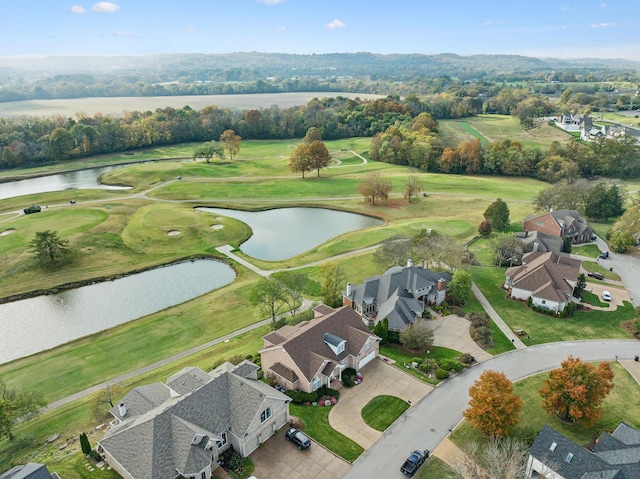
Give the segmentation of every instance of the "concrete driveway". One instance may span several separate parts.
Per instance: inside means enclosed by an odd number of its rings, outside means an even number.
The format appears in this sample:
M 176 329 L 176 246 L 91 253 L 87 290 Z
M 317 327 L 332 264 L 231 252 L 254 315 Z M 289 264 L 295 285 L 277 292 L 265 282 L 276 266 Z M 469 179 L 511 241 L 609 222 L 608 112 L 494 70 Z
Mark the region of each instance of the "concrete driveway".
M 339 400 L 329 414 L 329 423 L 335 429 L 367 449 L 381 437 L 383 433 L 370 427 L 363 421 L 360 413 L 362 409 L 372 398 L 382 395 L 394 396 L 407 401 L 414 406 L 434 387 L 417 379 L 380 359 L 376 359 L 367 364 L 361 371 L 363 375 L 363 383 L 350 388 L 341 387 Z
M 622 306 L 624 301 L 630 302 L 629 294 L 626 290 L 616 286 L 607 284 L 606 282 L 598 283 L 589 282 L 587 285 L 586 290 L 594 294 L 602 301 L 602 291 L 610 291 L 612 299 L 609 303 L 611 307 L 598 307 L 589 305 L 589 308 L 606 311 L 615 311 L 618 306 Z
M 472 340 L 469 332 L 470 322 L 466 319 L 453 314 L 447 316 L 429 320 L 428 324 L 434 333 L 434 345 L 445 347 L 459 351 L 463 353 L 469 353 L 475 358 L 478 363 L 489 359 L 493 356 L 481 348 Z
M 263 447 L 259 448 L 250 455 L 250 459 L 254 462 L 255 467 L 254 474 L 258 479 L 339 479 L 350 469 L 350 464 L 322 447 L 313 441 L 311 447 L 303 452 L 285 439 L 286 426 L 284 426 L 277 435 L 265 442 Z M 213 474 L 225 479 L 230 477 L 221 469 L 217 469 Z

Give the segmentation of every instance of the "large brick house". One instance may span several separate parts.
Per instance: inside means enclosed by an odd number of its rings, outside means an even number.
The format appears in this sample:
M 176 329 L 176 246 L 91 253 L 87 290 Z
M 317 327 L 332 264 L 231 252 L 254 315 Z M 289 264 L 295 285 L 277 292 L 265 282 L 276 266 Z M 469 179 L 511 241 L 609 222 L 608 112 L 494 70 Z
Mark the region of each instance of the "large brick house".
M 551 235 L 561 237 L 569 237 L 572 243 L 581 243 L 591 241 L 593 232 L 583 217 L 575 210 L 558 210 L 556 211 L 551 211 L 541 215 L 528 215 L 524 221 L 524 231 L 538 231 L 547 235 Z
M 425 304 L 441 305 L 446 298 L 448 284 L 452 278 L 451 272 L 434 272 L 420 266 L 414 266 L 412 261 L 408 260 L 406 267 L 394 266 L 382 274 L 365 279 L 364 283 L 357 285 L 347 284 L 347 289 L 343 293 L 343 304 L 352 308 L 368 326 L 373 326 L 386 317 L 389 322 L 389 331 L 400 331 L 423 315 Z
M 282 386 L 288 389 L 299 389 L 306 392 L 312 392 L 322 386 L 331 386 L 332 381 L 340 381 L 344 368 L 352 368 L 358 370 L 377 357 L 380 338 L 373 334 L 363 323 L 359 316 L 349 306 L 335 309 L 322 305 L 314 310 L 316 316 L 313 320 L 293 326 L 285 326 L 263 337 L 264 345 L 260 352 L 263 371 L 266 376 L 270 376 Z
M 237 452 L 246 457 L 288 422 L 290 398 L 263 382 L 257 379 L 258 366 L 247 360 L 235 366 L 227 362 L 209 373 L 197 368 L 185 368 L 169 378 L 166 384 L 159 382 L 136 388 L 126 395 L 120 403 L 111 410 L 114 420 L 105 436 L 98 444 L 98 450 L 106 462 L 125 479 L 187 478 L 192 479 L 210 479 L 218 464 L 219 455 L 232 445 Z

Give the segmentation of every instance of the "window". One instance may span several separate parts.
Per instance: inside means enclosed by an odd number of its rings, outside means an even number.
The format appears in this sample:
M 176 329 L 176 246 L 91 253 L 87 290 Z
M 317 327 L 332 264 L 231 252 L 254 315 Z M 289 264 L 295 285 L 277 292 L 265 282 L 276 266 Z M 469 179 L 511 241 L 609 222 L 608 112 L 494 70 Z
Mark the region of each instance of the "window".
M 541 227 L 545 226 L 544 225 L 544 222 L 542 221 L 537 221 L 537 225 Z
M 368 338 L 366 342 L 365 341 L 364 349 L 366 350 L 370 349 L 371 345 L 371 338 Z
M 542 303 L 544 306 L 546 304 L 546 300 L 542 300 L 541 304 Z
M 204 470 L 201 474 L 201 479 L 207 479 L 207 476 L 205 471 Z
M 314 378 L 312 382 L 312 386 L 314 391 L 321 387 L 321 382 L 320 378 Z
M 340 362 L 341 365 L 346 365 L 346 358 L 343 358 Z
M 553 442 L 549 448 L 550 451 L 555 451 L 556 447 L 557 447 L 557 443 L 555 442 Z
M 345 349 L 345 341 L 342 341 L 337 347 L 337 354 L 338 354 L 342 353 Z
M 269 419 L 272 415 L 272 411 L 270 407 L 268 408 L 266 408 L 261 414 L 261 422 L 263 423 Z
M 572 453 L 568 453 L 565 459 L 566 462 L 569 463 L 570 463 L 573 457 L 573 454 Z
M 226 432 L 221 432 L 223 433 L 219 434 L 220 440 L 218 440 L 217 439 L 216 444 L 218 448 L 219 449 L 223 447 L 227 444 L 227 439 Z

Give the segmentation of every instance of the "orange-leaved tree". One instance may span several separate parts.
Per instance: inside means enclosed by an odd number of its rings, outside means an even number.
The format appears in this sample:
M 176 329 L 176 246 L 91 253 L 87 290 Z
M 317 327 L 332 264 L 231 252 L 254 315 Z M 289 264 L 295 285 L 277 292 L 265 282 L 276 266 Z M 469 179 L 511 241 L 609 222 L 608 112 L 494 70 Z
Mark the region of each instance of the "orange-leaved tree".
M 491 370 L 487 370 L 481 374 L 480 378 L 469 388 L 469 394 L 471 398 L 468 409 L 463 412 L 464 417 L 468 420 L 477 428 L 492 438 L 500 438 L 508 435 L 510 428 L 518 422 L 522 406 L 520 398 L 514 394 L 513 384 L 503 373 Z
M 231 129 L 227 129 L 221 134 L 220 139 L 220 143 L 229 153 L 231 161 L 234 155 L 240 152 L 241 136 L 237 135 L 235 131 Z
M 610 392 L 614 386 L 613 382 L 614 374 L 608 362 L 601 362 L 597 367 L 570 356 L 561 363 L 561 367 L 550 372 L 539 393 L 543 400 L 542 408 L 550 414 L 559 416 L 562 420 L 572 422 L 581 421 L 586 427 L 590 427 L 602 417 L 603 412 L 600 407 L 604 399 Z

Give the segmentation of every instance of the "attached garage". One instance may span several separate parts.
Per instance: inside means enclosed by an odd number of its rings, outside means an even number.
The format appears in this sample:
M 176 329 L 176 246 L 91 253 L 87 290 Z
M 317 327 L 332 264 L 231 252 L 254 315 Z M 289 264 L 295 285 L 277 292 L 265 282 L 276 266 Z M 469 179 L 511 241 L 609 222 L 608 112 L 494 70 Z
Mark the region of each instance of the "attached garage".
M 372 351 L 360 360 L 358 365 L 358 369 L 362 368 L 376 357 L 376 350 Z

